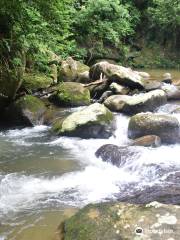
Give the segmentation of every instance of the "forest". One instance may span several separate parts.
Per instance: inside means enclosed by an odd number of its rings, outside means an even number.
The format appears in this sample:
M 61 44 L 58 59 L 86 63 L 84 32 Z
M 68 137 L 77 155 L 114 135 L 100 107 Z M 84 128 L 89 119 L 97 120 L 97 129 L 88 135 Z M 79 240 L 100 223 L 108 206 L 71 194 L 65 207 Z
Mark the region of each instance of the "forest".
M 50 1 L 36 0 L 0 0 L 0 44 L 1 64 L 11 68 L 25 64 L 27 68 L 33 68 L 39 71 L 48 71 L 48 56 L 47 51 L 51 51 L 58 55 L 63 59 L 69 56 L 82 61 L 89 65 L 93 63 L 98 59 L 112 59 L 119 63 L 130 66 L 139 67 L 162 67 L 179 68 L 180 26 L 180 4 L 178 0 L 95 0 L 54 0 Z

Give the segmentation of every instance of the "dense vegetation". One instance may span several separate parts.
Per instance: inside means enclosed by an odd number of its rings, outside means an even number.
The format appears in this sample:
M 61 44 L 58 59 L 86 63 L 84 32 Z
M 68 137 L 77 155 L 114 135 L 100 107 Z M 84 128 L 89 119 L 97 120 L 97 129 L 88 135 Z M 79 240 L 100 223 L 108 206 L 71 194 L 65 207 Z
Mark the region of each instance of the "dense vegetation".
M 47 63 L 48 59 L 47 51 L 52 51 L 63 58 L 70 55 L 87 63 L 91 63 L 98 59 L 108 58 L 124 64 L 137 66 L 178 67 L 179 61 L 178 50 L 180 46 L 180 2 L 176 0 L 113 0 L 53 0 L 49 1 L 37 0 L 0 0 L 0 43 L 1 65 L 9 68 L 13 68 L 19 66 L 24 66 L 42 71 L 48 71 Z M 147 60 L 141 63 L 141 58 Z

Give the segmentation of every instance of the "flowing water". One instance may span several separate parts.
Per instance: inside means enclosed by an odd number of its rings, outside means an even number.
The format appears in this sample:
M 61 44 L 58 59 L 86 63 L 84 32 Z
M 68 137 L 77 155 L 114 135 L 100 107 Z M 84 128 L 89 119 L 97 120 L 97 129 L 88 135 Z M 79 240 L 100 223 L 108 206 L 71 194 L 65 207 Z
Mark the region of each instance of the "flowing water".
M 58 225 L 66 215 L 70 215 L 75 209 L 90 203 L 117 199 L 128 196 L 135 191 L 143 190 L 148 187 L 159 185 L 168 186 L 169 183 L 168 176 L 173 175 L 180 171 L 180 161 L 179 157 L 180 145 L 176 145 L 162 146 L 156 149 L 140 147 L 135 147 L 139 150 L 137 155 L 132 157 L 127 160 L 123 167 L 118 168 L 95 157 L 94 153 L 102 145 L 108 143 L 120 145 L 125 145 L 130 141 L 127 137 L 127 129 L 129 118 L 121 114 L 116 114 L 117 127 L 115 135 L 108 140 L 96 139 L 83 140 L 78 138 L 59 137 L 53 136 L 48 126 L 38 126 L 33 128 L 15 129 L 0 132 L 0 240 L 12 239 L 17 240 L 51 240 Z M 170 103 L 156 110 L 158 112 L 169 113 L 176 107 L 180 105 L 180 101 L 175 103 Z M 153 77 L 158 78 L 161 73 L 155 70 Z M 173 72 L 175 77 L 180 79 L 180 72 Z M 176 114 L 175 116 L 180 120 L 180 115 Z

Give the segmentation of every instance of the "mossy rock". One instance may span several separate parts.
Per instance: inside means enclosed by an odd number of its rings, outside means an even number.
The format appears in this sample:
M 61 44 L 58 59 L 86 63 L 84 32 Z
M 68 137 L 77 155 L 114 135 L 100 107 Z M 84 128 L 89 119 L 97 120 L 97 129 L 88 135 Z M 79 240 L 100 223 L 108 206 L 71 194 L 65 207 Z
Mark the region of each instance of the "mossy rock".
M 30 93 L 33 92 L 37 91 L 41 89 L 45 89 L 49 87 L 53 82 L 52 78 L 45 75 L 46 74 L 38 73 L 25 73 L 23 77 L 23 79 L 22 88 L 23 88 L 30 92 Z
M 90 103 L 90 93 L 88 89 L 83 87 L 83 85 L 79 83 L 69 82 L 64 82 L 66 83 L 62 83 L 57 86 L 57 90 L 56 93 L 50 96 L 50 101 L 59 106 L 72 106 L 72 107 L 89 105 Z
M 132 139 L 134 139 L 148 135 L 156 135 L 160 137 L 163 143 L 168 143 L 172 144 L 178 142 L 179 142 L 180 136 L 180 126 L 179 121 L 174 117 L 169 115 L 161 114 L 145 113 L 141 113 L 131 117 L 131 118 L 129 122 L 128 131 L 128 137 Z
M 173 205 L 167 205 L 161 204 L 157 202 L 153 202 L 145 205 L 137 205 L 125 203 L 113 202 L 111 203 L 106 203 L 92 204 L 85 207 L 72 217 L 64 222 L 59 229 L 59 240 L 138 240 L 143 239 L 156 240 L 162 239 L 162 233 L 164 233 L 164 239 L 169 239 L 180 240 L 180 207 Z
M 24 68 L 22 67 L 21 67 L 14 69 L 7 69 L 1 66 L 0 67 L 0 95 L 11 100 L 12 100 L 15 98 L 16 94 L 22 83 L 23 79 Z
M 43 124 L 44 120 L 44 114 L 46 110 L 46 107 L 42 100 L 41 100 L 36 97 L 29 95 L 27 95 L 20 98 L 15 102 L 8 108 L 7 113 L 8 119 L 10 119 L 14 125 L 28 126 L 32 126 L 39 125 Z
M 166 94 L 163 90 L 155 90 L 147 93 L 130 96 L 126 95 L 114 95 L 107 98 L 105 102 L 104 101 L 105 106 L 109 108 L 112 111 L 121 112 L 129 115 L 134 114 L 141 112 L 144 112 L 153 111 L 158 107 L 167 103 L 167 99 Z
M 70 57 L 63 61 L 59 72 L 58 80 L 61 81 L 69 82 L 78 81 L 78 80 L 82 73 L 89 71 L 89 67 L 86 65 L 78 61 L 76 61 Z
M 69 116 L 67 118 L 56 121 L 53 126 L 53 131 L 58 134 L 60 135 L 76 137 L 87 138 L 109 138 L 112 134 L 114 130 L 114 118 L 112 113 L 103 105 L 96 103 L 95 103 L 83 109 L 73 113 Z

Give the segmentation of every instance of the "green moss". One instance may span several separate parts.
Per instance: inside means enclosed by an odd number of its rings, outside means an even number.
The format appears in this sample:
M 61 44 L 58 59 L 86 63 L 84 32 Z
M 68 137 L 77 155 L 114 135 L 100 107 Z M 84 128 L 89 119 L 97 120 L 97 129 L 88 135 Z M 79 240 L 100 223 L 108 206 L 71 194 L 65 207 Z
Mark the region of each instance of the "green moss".
M 32 112 L 35 112 L 39 110 L 40 109 L 45 109 L 45 106 L 43 102 L 39 99 L 35 97 L 30 95 L 25 95 L 27 96 L 22 97 L 18 100 L 16 101 L 15 106 L 20 109 L 27 109 Z
M 90 103 L 90 94 L 88 89 L 86 89 L 80 84 L 78 83 L 69 82 L 65 83 L 61 83 L 58 88 L 57 93 L 53 95 L 50 99 L 55 100 L 55 103 L 59 104 L 57 105 L 74 106 L 89 105 Z
M 35 91 L 41 89 L 47 88 L 52 84 L 52 80 L 51 78 L 46 76 L 45 74 L 37 73 L 27 73 L 25 74 L 24 74 L 22 86 L 26 89 L 31 92 L 31 91 Z

